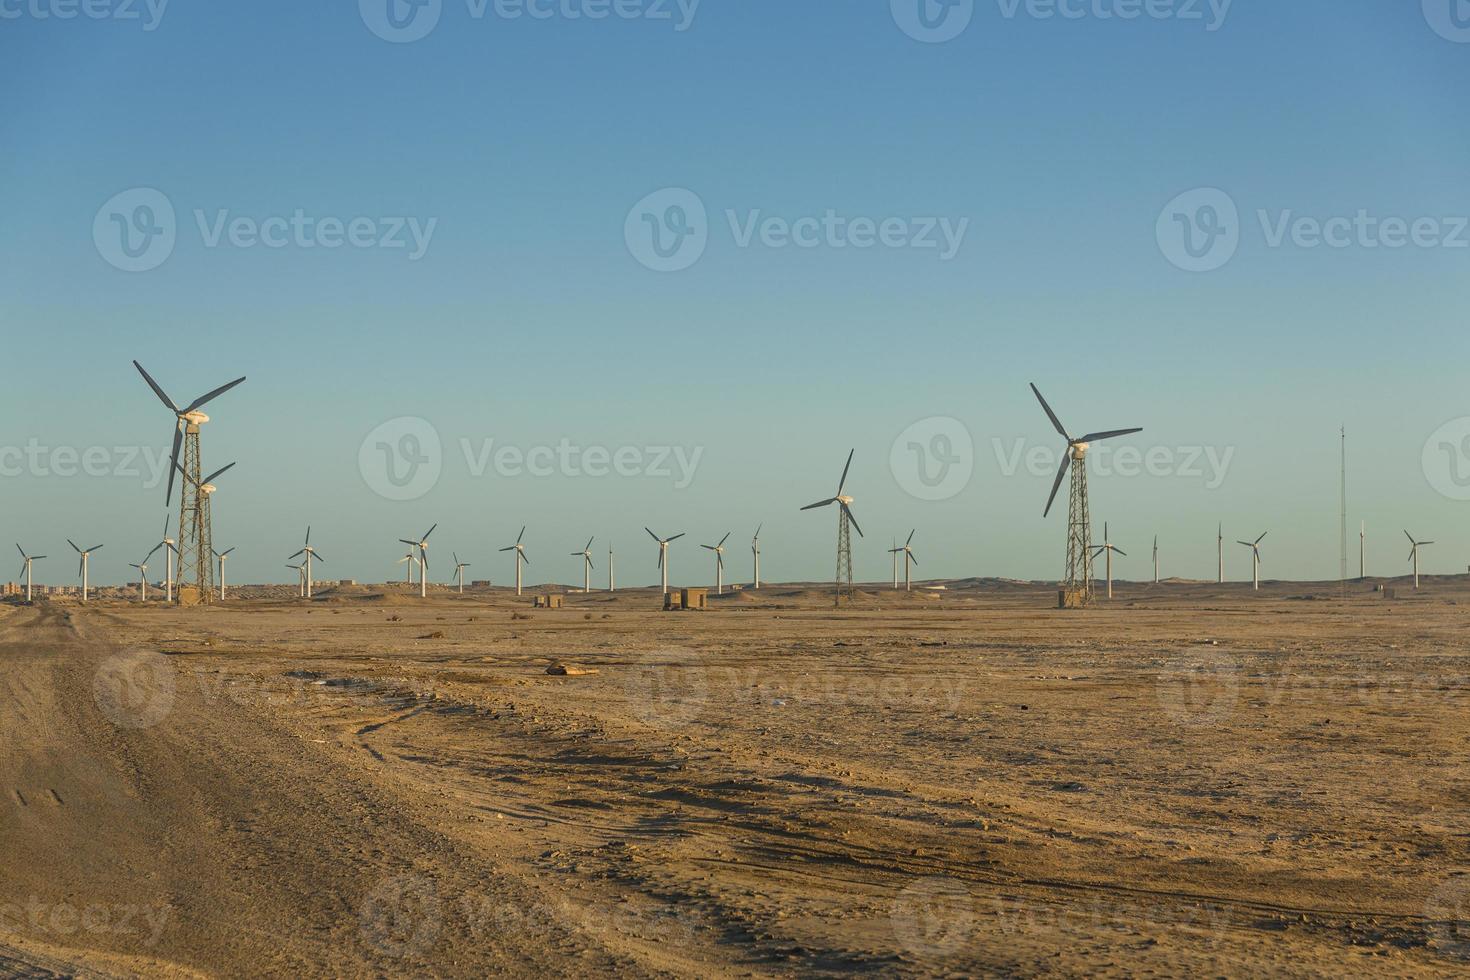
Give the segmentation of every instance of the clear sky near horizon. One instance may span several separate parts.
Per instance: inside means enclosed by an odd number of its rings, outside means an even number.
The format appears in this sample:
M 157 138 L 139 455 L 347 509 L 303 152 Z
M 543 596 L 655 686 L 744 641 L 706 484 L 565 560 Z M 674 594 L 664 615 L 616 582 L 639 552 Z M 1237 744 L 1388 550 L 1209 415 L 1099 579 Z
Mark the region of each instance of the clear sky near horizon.
M 1102 0 L 941 5 L 935 0 L 536 0 L 534 18 L 512 0 L 209 3 L 88 0 L 89 17 L 67 0 L 0 0 L 0 330 L 7 367 L 0 419 L 1 537 L 50 556 L 37 577 L 69 584 L 77 565 L 64 539 L 104 543 L 92 580 L 120 583 L 158 538 L 165 496 L 131 446 L 157 457 L 170 435 L 170 417 L 130 365 L 137 357 L 180 404 L 240 374 L 250 380 L 207 407 L 205 469 L 238 460 L 215 497 L 215 544 L 233 548 L 231 581 L 291 581 L 284 562 L 311 523 L 328 578 L 394 579 L 406 538 L 437 522 L 430 577 L 447 581 L 456 550 L 476 578 L 511 579 L 505 546 L 528 524 L 529 582 L 581 582 L 577 551 L 592 534 L 600 582 L 612 542 L 622 585 L 656 583 L 656 549 L 642 529 L 686 534 L 671 558 L 677 583 L 712 579 L 705 543 L 731 530 L 730 579 L 748 578 L 750 534 L 763 521 L 763 571 L 770 580 L 831 579 L 836 514 L 797 509 L 830 494 L 851 448 L 858 578 L 886 580 L 891 540 L 917 528 L 918 577 L 1056 578 L 1063 570 L 1066 498 L 1042 519 L 1060 442 L 1026 385 L 1034 380 L 1073 432 L 1138 425 L 1147 431 L 1123 441 L 1153 462 L 1100 457 L 1092 474 L 1092 515 L 1128 553 L 1116 574 L 1145 579 L 1157 533 L 1165 575 L 1213 578 L 1217 521 L 1228 539 L 1227 578 L 1249 578 L 1249 552 L 1232 542 L 1267 530 L 1265 577 L 1335 579 L 1338 568 L 1338 426 L 1348 429 L 1352 569 L 1359 521 L 1368 522 L 1371 574 L 1406 574 L 1404 527 L 1429 540 L 1425 572 L 1463 572 L 1470 563 L 1470 398 L 1465 381 L 1470 149 L 1470 2 L 1376 4 Z M 499 449 L 622 452 L 622 468 L 536 455 L 538 476 Z M 416 487 L 384 481 L 388 455 L 401 450 L 430 468 Z M 67 461 L 91 451 L 90 476 Z

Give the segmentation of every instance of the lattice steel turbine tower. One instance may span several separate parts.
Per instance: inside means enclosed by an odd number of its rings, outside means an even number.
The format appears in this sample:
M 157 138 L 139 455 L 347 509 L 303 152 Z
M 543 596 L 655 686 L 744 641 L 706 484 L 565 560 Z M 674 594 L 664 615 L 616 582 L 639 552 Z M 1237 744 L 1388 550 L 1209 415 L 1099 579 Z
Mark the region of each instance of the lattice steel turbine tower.
M 1062 585 L 1080 604 L 1090 604 L 1094 598 L 1092 571 L 1093 551 L 1087 482 L 1086 454 L 1091 444 L 1104 440 L 1142 432 L 1141 427 L 1091 433 L 1078 439 L 1071 438 L 1034 383 L 1031 388 L 1056 430 L 1067 442 L 1066 452 L 1059 468 L 1043 515 L 1048 516 L 1069 466 L 1071 470 L 1069 504 L 1067 563 Z
M 838 539 L 834 604 L 840 605 L 845 590 L 850 601 L 853 595 L 851 542 L 850 531 L 855 529 L 861 538 L 863 534 L 851 511 L 854 498 L 843 493 L 847 476 L 855 453 L 855 449 L 850 452 L 839 483 L 837 494 L 832 497 L 801 508 L 803 510 L 811 510 L 825 507 L 835 503 L 839 505 Z
M 166 501 L 171 504 L 172 489 L 176 471 L 185 476 L 181 494 L 178 552 L 178 602 L 186 604 L 215 602 L 213 552 L 211 538 L 210 492 L 204 489 L 208 482 L 202 476 L 200 428 L 210 420 L 200 409 L 210 401 L 246 380 L 243 376 L 202 396 L 181 410 L 135 359 L 134 366 L 157 396 L 175 417 Z

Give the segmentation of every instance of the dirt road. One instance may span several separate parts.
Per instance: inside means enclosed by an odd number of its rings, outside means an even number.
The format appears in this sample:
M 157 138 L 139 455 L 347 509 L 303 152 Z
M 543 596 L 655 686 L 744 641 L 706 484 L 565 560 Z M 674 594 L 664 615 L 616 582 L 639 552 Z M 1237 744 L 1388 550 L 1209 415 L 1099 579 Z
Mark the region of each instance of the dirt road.
M 411 599 L 389 591 L 329 595 L 310 605 L 257 599 L 206 612 L 112 603 L 5 608 L 0 614 L 3 710 L 0 714 L 0 967 L 24 973 L 259 975 L 787 975 L 857 971 L 882 975 L 1089 973 L 1462 974 L 1470 964 L 1470 663 L 1463 620 L 1470 590 L 1447 583 L 1405 602 L 1281 594 L 1259 598 L 1184 586 L 1069 617 L 1045 608 L 1043 594 L 960 589 L 940 600 L 878 596 L 835 616 L 820 595 L 781 589 L 724 601 L 708 614 L 656 614 L 647 595 L 569 597 L 567 610 L 532 613 L 502 597 Z M 556 660 L 597 669 L 585 677 L 547 676 Z

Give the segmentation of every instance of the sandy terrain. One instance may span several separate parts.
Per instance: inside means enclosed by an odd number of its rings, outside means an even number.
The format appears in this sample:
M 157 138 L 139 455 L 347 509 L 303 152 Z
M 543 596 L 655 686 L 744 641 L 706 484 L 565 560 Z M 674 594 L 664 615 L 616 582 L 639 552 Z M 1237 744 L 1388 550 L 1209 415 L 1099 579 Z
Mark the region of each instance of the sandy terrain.
M 774 587 L 720 599 L 708 613 L 659 613 L 651 591 L 568 597 L 565 610 L 540 612 L 503 593 L 411 599 L 397 586 L 329 594 L 312 602 L 244 597 L 218 610 L 182 610 L 117 601 L 0 607 L 0 971 L 27 975 L 514 975 L 743 976 L 831 974 L 1463 975 L 1470 967 L 1470 582 L 1446 577 L 1395 599 L 1323 586 L 1121 585 L 1115 602 L 1079 614 L 1054 611 L 1054 593 L 1024 584 L 956 583 L 941 597 L 872 590 L 838 614 L 817 590 Z M 597 669 L 587 676 L 548 676 L 554 661 Z

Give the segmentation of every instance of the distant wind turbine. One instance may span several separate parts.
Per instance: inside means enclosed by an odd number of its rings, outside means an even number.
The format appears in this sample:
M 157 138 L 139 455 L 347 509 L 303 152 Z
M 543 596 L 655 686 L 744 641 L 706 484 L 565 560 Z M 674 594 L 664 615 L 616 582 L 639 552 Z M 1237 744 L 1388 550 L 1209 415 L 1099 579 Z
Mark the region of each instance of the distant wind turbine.
M 864 536 L 851 510 L 851 506 L 855 498 L 844 494 L 845 484 L 856 449 L 850 451 L 842 474 L 837 492 L 834 496 L 803 507 L 803 511 L 824 508 L 835 503 L 839 505 L 839 513 L 836 580 L 835 585 L 835 600 L 839 605 L 845 585 L 850 601 L 853 589 L 850 530 L 856 530 L 860 538 Z
M 421 598 L 427 598 L 426 574 L 427 570 L 427 561 L 428 539 L 437 528 L 437 523 L 417 541 L 400 538 L 400 542 L 417 549 L 421 590 Z
M 1360 526 L 1360 581 L 1366 579 L 1365 547 L 1366 531 L 1366 525 L 1363 521 Z
M 141 601 L 147 603 L 147 576 L 148 562 L 152 555 L 156 553 L 163 545 L 156 545 L 144 558 L 142 562 L 137 564 L 129 563 L 129 566 L 139 570 L 140 574 L 140 579 Z
M 718 596 L 723 594 L 723 573 L 724 563 L 723 558 L 725 541 L 729 538 L 731 532 L 727 532 L 717 545 L 700 545 L 704 549 L 713 552 L 716 559 L 716 583 Z
M 304 555 L 303 570 L 304 585 L 303 592 L 303 597 L 308 599 L 312 597 L 314 584 L 312 567 L 313 561 L 327 561 L 310 545 L 311 527 L 307 527 L 304 548 L 288 557 L 288 561 Z
M 1260 580 L 1259 575 L 1261 560 L 1259 543 L 1266 537 L 1269 532 L 1265 532 L 1253 542 L 1242 541 L 1238 541 L 1239 544 L 1251 548 L 1253 552 L 1253 587 L 1258 592 Z
M 522 542 L 526 529 L 524 525 L 514 545 L 499 549 L 501 553 L 515 552 L 515 569 L 516 591 L 517 596 L 522 596 L 522 564 L 529 565 L 529 560 L 526 556 L 524 546 Z
M 22 570 L 26 581 L 26 599 L 27 603 L 32 602 L 32 565 L 34 561 L 45 559 L 47 556 L 42 555 L 36 556 L 30 556 L 17 544 L 17 548 L 22 555 L 24 562 Z
M 903 554 L 904 578 L 904 591 L 911 591 L 911 566 L 916 566 L 918 562 L 911 546 L 917 530 L 912 530 L 904 546 L 897 546 L 893 549 L 895 562 L 899 560 L 898 556 Z M 895 590 L 897 587 L 897 575 L 895 571 Z
M 664 595 L 669 594 L 669 583 L 668 550 L 671 543 L 686 535 L 682 532 L 667 539 L 661 538 L 646 526 L 645 531 L 659 544 L 659 553 L 658 566 L 661 571 L 662 590 Z
M 464 569 L 472 567 L 470 564 L 461 562 L 458 558 L 456 553 L 452 553 L 455 563 L 455 570 L 458 581 L 458 592 L 462 595 L 464 591 Z
M 763 528 L 763 522 L 758 527 L 752 540 L 751 549 L 752 549 L 754 570 L 753 571 L 753 589 L 759 590 L 761 586 L 760 559 L 761 554 L 759 541 L 761 531 Z
M 100 544 L 86 549 L 80 548 L 68 538 L 68 542 L 79 555 L 79 576 L 82 581 L 82 603 L 88 602 L 89 594 L 89 558 L 92 553 L 105 546 Z
M 1110 543 L 1108 522 L 1105 522 L 1105 530 L 1104 543 L 1094 547 L 1094 555 L 1105 554 L 1107 597 L 1112 600 L 1113 594 L 1112 558 L 1113 552 L 1126 557 L 1126 552 Z
M 236 549 L 232 547 L 223 552 L 215 551 L 215 556 L 218 562 L 219 574 L 219 595 L 221 600 L 224 600 L 226 595 L 225 572 L 225 564 L 229 556 Z
M 1413 563 L 1413 573 L 1414 589 L 1419 589 L 1419 549 L 1432 545 L 1436 542 L 1430 541 L 1418 541 L 1405 529 L 1406 536 L 1410 540 L 1412 548 L 1408 559 Z
M 590 575 L 593 568 L 593 564 L 591 550 L 591 546 L 596 536 L 589 538 L 587 544 L 582 551 L 571 553 L 571 557 L 579 557 L 583 558 L 584 570 L 584 594 L 590 593 Z

